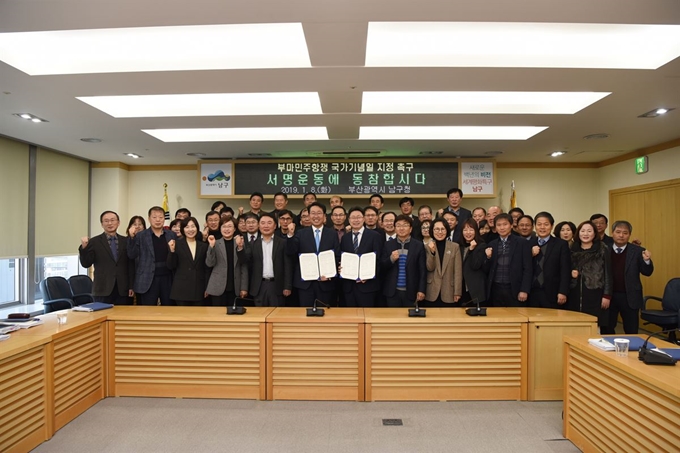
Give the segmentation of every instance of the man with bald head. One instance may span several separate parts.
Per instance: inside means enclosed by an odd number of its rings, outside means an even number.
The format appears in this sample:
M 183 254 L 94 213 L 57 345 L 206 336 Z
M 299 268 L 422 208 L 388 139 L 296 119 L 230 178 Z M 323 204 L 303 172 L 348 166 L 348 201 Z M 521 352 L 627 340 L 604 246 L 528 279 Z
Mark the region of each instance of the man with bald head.
M 487 210 L 486 220 L 491 231 L 484 236 L 485 241 L 487 244 L 492 240 L 500 238 L 496 231 L 495 224 L 495 219 L 497 215 L 503 213 L 502 209 L 498 206 L 490 206 Z

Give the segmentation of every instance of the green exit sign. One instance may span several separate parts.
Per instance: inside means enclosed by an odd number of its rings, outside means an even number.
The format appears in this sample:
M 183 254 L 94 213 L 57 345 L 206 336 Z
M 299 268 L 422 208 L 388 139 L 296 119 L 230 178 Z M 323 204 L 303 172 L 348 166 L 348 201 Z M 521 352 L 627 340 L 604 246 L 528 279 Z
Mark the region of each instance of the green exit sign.
M 647 172 L 648 170 L 648 157 L 646 156 L 642 156 L 644 157 L 639 157 L 635 159 L 635 170 L 637 174 L 642 174 Z

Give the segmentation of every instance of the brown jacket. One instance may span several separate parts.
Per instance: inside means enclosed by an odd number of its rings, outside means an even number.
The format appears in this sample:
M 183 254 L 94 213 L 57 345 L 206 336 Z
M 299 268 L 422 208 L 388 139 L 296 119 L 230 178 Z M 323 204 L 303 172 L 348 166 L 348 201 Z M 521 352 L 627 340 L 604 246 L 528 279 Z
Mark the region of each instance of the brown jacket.
M 454 296 L 462 296 L 462 260 L 459 245 L 453 242 L 446 241 L 444 260 L 440 260 L 438 249 L 435 248 L 434 255 L 427 246 L 426 248 L 427 284 L 426 295 L 425 299 L 429 301 L 435 301 L 441 292 L 441 301 L 448 303 L 454 303 Z

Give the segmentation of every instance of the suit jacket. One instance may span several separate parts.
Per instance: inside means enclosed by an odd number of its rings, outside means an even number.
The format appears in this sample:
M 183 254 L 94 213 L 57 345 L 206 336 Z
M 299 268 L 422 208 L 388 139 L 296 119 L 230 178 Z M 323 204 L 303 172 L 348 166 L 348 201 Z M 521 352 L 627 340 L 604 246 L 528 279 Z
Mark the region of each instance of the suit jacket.
M 133 238 L 128 238 L 127 250 L 129 258 L 136 260 L 135 271 L 135 276 L 133 288 L 136 293 L 146 293 L 149 289 L 153 280 L 155 272 L 155 255 L 151 236 L 154 232 L 149 228 L 140 232 Z M 166 242 L 176 239 L 175 233 L 170 230 L 163 230 L 163 234 Z
M 461 296 L 463 292 L 462 289 L 462 260 L 459 244 L 445 240 L 445 247 L 443 260 L 440 259 L 439 252 L 435 241 L 435 251 L 434 255 L 427 247 L 426 252 L 427 281 L 426 294 L 425 299 L 429 301 L 435 301 L 440 294 L 442 302 L 449 303 L 454 303 L 454 296 Z
M 549 302 L 557 308 L 557 295 L 562 294 L 566 296 L 569 294 L 571 281 L 571 253 L 568 243 L 560 238 L 556 237 L 551 237 L 545 245 L 545 255 L 542 268 L 543 276 L 543 287 Z M 533 264 L 534 274 L 532 287 L 537 287 L 538 283 L 536 279 L 539 262 L 542 256 L 542 251 L 533 258 Z M 534 237 L 529 240 L 529 247 L 538 246 L 538 237 Z
M 86 268 L 94 265 L 93 296 L 107 296 L 111 294 L 116 283 L 118 286 L 118 292 L 120 296 L 127 296 L 129 291 L 132 287 L 134 267 L 130 265 L 127 250 L 127 237 L 117 234 L 118 248 L 118 259 L 114 260 L 106 233 L 103 233 L 99 235 L 91 238 L 85 248 L 79 246 L 79 253 L 81 265 Z
M 195 258 L 191 253 L 190 247 L 185 238 L 181 238 L 176 241 L 175 253 L 168 253 L 167 262 L 168 268 L 174 271 L 173 281 L 170 294 L 170 299 L 181 301 L 202 301 L 206 290 L 207 280 L 207 273 L 206 258 L 208 246 L 205 242 L 196 240 L 196 245 Z
M 379 274 L 379 262 L 381 258 L 382 249 L 385 242 L 384 235 L 375 231 L 364 228 L 357 252 L 359 255 L 372 252 L 376 252 L 376 261 L 375 278 L 365 281 L 365 283 L 358 283 L 352 280 L 343 279 L 343 291 L 350 292 L 355 285 L 360 292 L 366 293 L 379 292 L 381 285 Z M 340 252 L 355 253 L 353 243 L 354 237 L 352 231 L 344 235 L 340 243 Z
M 215 247 L 208 246 L 205 263 L 212 270 L 210 274 L 206 291 L 209 295 L 220 296 L 225 292 L 227 284 L 228 269 L 227 268 L 227 256 L 225 240 L 222 238 L 215 241 Z M 234 254 L 234 262 L 232 263 L 234 275 L 234 291 L 237 296 L 241 291 L 248 291 L 248 270 L 245 244 L 242 250 L 238 251 L 235 241 L 233 242 Z
M 487 274 L 484 269 L 486 243 L 481 242 L 471 251 L 463 252 L 463 265 L 462 263 L 464 281 L 472 300 L 476 300 L 480 303 L 487 301 L 487 295 L 486 284 Z
M 514 297 L 517 297 L 520 292 L 530 293 L 531 289 L 533 274 L 533 264 L 529 242 L 523 238 L 510 234 L 508 238 L 510 250 L 510 260 L 509 267 L 511 291 Z M 485 269 L 488 273 L 487 296 L 487 300 L 489 300 L 492 285 L 497 271 L 499 251 L 501 244 L 500 238 L 491 241 L 487 247 L 493 248 L 491 259 L 485 260 Z
M 650 264 L 646 264 L 642 256 L 643 248 L 629 242 L 626 248 L 626 258 L 624 274 L 627 301 L 630 308 L 635 309 L 641 309 L 643 305 L 643 295 L 640 275 L 649 276 L 652 274 L 654 269 L 653 264 L 650 259 Z M 613 246 L 611 254 L 615 253 L 616 244 Z
M 286 246 L 287 240 L 273 234 L 273 248 L 272 252 L 273 266 L 276 290 L 278 295 L 282 295 L 284 290 L 292 290 L 293 268 L 293 260 L 286 253 Z M 249 294 L 253 297 L 259 293 L 263 275 L 263 262 L 262 237 L 260 236 L 251 246 L 246 248 L 246 260 L 248 263 L 250 278 L 250 284 L 248 290 Z
M 455 230 L 459 237 L 462 233 L 462 229 L 464 222 L 468 219 L 472 218 L 472 215 L 471 211 L 463 207 L 459 207 L 459 212 L 457 216 L 457 224 Z M 454 212 L 450 206 L 444 207 L 444 212 Z M 458 242 L 458 239 L 455 241 Z
M 303 281 L 301 277 L 298 258 L 298 255 L 304 253 L 317 253 L 314 231 L 315 227 L 305 227 L 296 231 L 295 235 L 287 240 L 286 247 L 287 255 L 294 259 L 295 267 L 293 281 L 293 286 L 300 289 L 308 289 L 311 285 L 311 281 Z M 320 241 L 319 252 L 333 250 L 336 256 L 336 263 L 339 262 L 339 241 L 336 233 L 333 229 L 323 226 Z M 336 288 L 336 282 L 332 281 L 327 281 L 319 282 L 323 291 L 334 291 Z
M 417 292 L 426 293 L 426 278 L 427 272 L 425 250 L 423 243 L 415 238 L 411 237 L 408 248 L 408 252 L 406 264 L 406 288 L 407 298 L 415 303 Z M 401 248 L 398 240 L 385 242 L 380 262 L 380 266 L 385 269 L 383 284 L 383 294 L 387 297 L 393 297 L 398 289 L 396 289 L 398 274 L 398 261 L 392 262 L 390 256 L 392 252 Z

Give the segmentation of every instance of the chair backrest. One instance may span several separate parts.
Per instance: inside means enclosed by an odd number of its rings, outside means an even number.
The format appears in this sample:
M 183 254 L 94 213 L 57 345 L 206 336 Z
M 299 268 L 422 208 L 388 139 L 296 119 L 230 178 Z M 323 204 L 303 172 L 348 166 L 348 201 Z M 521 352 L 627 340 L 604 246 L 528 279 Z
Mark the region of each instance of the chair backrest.
M 67 309 L 74 307 L 70 300 L 66 299 L 59 299 L 57 300 L 44 302 L 43 309 L 45 314 L 56 311 Z
M 67 280 L 62 277 L 49 277 L 40 282 L 40 287 L 43 294 L 43 300 L 51 300 L 64 298 L 71 299 L 73 295 L 71 288 Z
M 69 278 L 68 282 L 72 291 L 73 295 L 86 294 L 92 294 L 93 285 L 92 281 L 89 276 L 85 275 L 74 275 Z
M 680 278 L 672 278 L 667 284 L 664 290 L 662 301 L 662 309 L 666 311 L 680 312 Z

